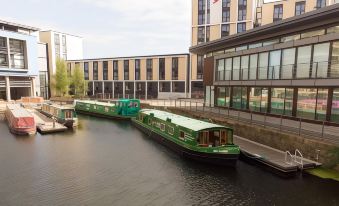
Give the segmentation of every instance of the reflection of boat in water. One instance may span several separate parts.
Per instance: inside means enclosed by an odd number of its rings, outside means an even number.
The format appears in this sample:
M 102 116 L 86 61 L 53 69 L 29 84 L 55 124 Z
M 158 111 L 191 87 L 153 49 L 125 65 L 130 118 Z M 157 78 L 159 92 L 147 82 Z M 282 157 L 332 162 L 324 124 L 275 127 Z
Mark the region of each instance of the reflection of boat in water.
M 6 110 L 5 115 L 11 132 L 15 134 L 22 135 L 32 135 L 36 133 L 36 126 L 34 118 L 28 111 L 17 104 L 8 104 L 6 108 Z

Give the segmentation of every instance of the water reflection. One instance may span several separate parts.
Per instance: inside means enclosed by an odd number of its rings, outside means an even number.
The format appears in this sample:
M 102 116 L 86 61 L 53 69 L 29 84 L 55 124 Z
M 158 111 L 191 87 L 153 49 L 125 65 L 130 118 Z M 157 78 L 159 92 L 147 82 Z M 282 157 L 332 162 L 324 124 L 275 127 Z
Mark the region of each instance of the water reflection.
M 283 179 L 265 171 L 239 161 L 237 167 L 232 169 L 212 166 L 190 161 L 181 158 L 170 150 L 160 145 L 125 121 L 119 122 L 80 115 L 80 127 L 76 130 L 60 134 L 42 135 L 38 134 L 34 137 L 23 138 L 12 135 L 4 123 L 0 123 L 0 162 L 1 166 L 0 179 L 0 205 L 339 205 L 339 184 L 333 181 L 325 180 L 306 175 L 291 179 Z

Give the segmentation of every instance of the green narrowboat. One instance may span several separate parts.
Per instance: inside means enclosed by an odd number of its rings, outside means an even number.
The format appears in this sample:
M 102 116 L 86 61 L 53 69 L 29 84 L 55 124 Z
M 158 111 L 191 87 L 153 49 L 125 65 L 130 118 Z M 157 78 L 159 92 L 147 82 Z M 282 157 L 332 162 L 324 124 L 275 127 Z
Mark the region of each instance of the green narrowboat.
M 55 118 L 57 122 L 64 125 L 69 128 L 72 128 L 77 126 L 78 124 L 78 120 L 77 115 L 73 106 L 68 106 L 53 104 L 47 103 L 43 103 L 41 109 L 41 113 L 51 118 Z
M 174 114 L 168 112 L 151 109 L 144 109 L 139 112 L 137 117 L 132 119 L 133 124 L 142 131 L 162 144 L 170 148 L 184 157 L 199 161 L 218 165 L 229 166 L 235 166 L 239 156 L 240 150 L 238 146 L 233 144 L 233 129 L 223 126 L 186 117 Z
M 140 110 L 140 100 L 134 99 L 119 99 L 121 100 L 112 101 L 108 103 L 104 102 L 92 101 L 89 100 L 85 101 L 77 100 L 75 106 L 75 108 L 77 112 L 91 115 L 96 116 L 117 119 L 129 119 L 136 116 Z

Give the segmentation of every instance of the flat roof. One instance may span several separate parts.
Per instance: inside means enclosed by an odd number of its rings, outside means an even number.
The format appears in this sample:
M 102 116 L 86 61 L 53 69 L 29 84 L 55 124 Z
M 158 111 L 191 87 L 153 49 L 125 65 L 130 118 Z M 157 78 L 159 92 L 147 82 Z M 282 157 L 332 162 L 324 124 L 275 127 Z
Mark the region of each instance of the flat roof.
M 44 105 L 48 105 L 59 109 L 74 109 L 74 107 L 70 105 L 61 105 L 48 103 L 44 103 Z
M 101 102 L 90 100 L 76 100 L 76 102 L 87 104 L 93 104 L 103 106 L 115 106 L 115 104 L 105 102 Z
M 0 19 L 0 24 L 2 24 L 16 27 L 24 29 L 26 29 L 34 31 L 38 31 L 41 29 L 34 27 L 25 25 L 12 22 L 6 21 Z
M 322 28 L 329 25 L 339 25 L 339 4 L 335 4 L 317 10 L 305 13 L 301 15 L 292 17 L 251 29 L 241 33 L 235 34 L 215 40 L 190 47 L 190 52 L 198 54 L 206 54 L 210 52 L 216 51 L 252 43 L 275 38 L 282 36 L 289 35 L 296 33 L 305 31 L 309 31 L 313 29 Z
M 163 111 L 152 109 L 144 109 L 139 112 L 149 115 L 152 113 L 155 115 L 153 116 L 162 120 L 166 122 L 167 118 L 171 119 L 171 122 L 194 131 L 199 131 L 207 129 L 220 128 L 230 128 L 224 126 L 211 123 L 191 118 L 171 113 Z
M 18 118 L 23 117 L 33 117 L 33 115 L 25 109 L 18 104 L 7 104 L 7 108 L 12 111 L 13 116 Z
M 150 55 L 133 56 L 117 57 L 111 57 L 97 58 L 81 59 L 67 60 L 67 62 L 82 61 L 91 61 L 108 60 L 126 59 L 133 59 L 144 58 L 157 57 L 161 57 L 178 56 L 189 56 L 189 53 L 177 53 L 175 54 L 168 54 Z

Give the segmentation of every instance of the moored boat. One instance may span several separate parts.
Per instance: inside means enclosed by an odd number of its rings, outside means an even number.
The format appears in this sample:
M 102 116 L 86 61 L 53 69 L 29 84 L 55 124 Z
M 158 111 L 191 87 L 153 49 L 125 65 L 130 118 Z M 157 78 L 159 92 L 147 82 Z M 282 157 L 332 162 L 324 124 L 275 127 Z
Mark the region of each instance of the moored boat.
M 117 119 L 129 119 L 136 116 L 140 110 L 140 100 L 134 99 L 119 99 L 121 100 L 112 101 L 108 103 L 88 100 L 84 101 L 81 100 L 77 100 L 75 104 L 75 108 L 77 112 L 91 115 L 96 116 Z
M 78 124 L 78 120 L 77 115 L 73 106 L 68 106 L 45 103 L 44 103 L 41 108 L 41 113 L 51 118 L 54 118 L 58 122 L 69 128 L 72 128 L 77 126 Z
M 133 124 L 151 137 L 172 149 L 176 152 L 185 157 L 203 162 L 219 165 L 235 166 L 239 156 L 240 150 L 238 146 L 233 144 L 233 129 L 223 126 L 202 121 L 174 114 L 168 112 L 151 109 L 145 109 L 140 111 L 137 117 L 132 119 Z
M 36 124 L 33 116 L 25 109 L 19 105 L 17 104 L 8 104 L 6 108 L 6 110 L 5 115 L 11 132 L 15 134 L 22 135 L 32 135 L 36 133 Z

